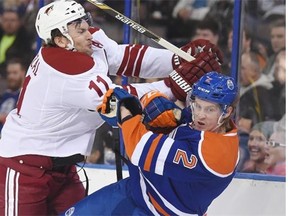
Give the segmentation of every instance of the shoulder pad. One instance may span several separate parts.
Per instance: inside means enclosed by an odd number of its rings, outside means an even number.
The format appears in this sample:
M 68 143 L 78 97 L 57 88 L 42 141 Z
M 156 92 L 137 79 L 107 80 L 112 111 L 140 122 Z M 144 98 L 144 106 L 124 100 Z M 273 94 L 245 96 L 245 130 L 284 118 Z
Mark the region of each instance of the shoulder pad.
M 92 34 L 100 30 L 100 28 L 94 27 L 90 27 L 89 30 L 90 33 Z
M 89 70 L 93 67 L 95 63 L 92 57 L 80 52 L 75 51 L 71 51 L 61 48 L 49 47 L 45 47 L 47 48 L 43 48 L 41 52 L 43 57 L 44 61 L 59 72 L 71 75 L 75 75 L 83 73 Z

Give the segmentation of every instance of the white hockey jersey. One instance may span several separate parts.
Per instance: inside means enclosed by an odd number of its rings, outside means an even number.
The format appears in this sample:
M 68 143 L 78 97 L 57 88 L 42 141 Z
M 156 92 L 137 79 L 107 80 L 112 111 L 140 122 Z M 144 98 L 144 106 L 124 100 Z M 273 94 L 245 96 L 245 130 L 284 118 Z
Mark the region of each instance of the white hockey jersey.
M 95 110 L 102 102 L 103 96 L 108 89 L 115 87 L 107 74 L 116 75 L 133 76 L 145 78 L 152 77 L 167 77 L 172 70 L 171 58 L 173 54 L 167 50 L 138 45 L 120 45 L 108 38 L 101 29 L 91 28 L 93 35 L 93 53 L 91 57 L 82 53 L 69 51 L 61 48 L 43 47 L 38 53 L 29 67 L 25 81 L 18 100 L 17 107 L 9 113 L 2 131 L 0 143 L 0 157 L 10 157 L 28 154 L 32 154 L 59 157 L 64 157 L 76 154 L 90 155 L 96 129 L 104 122 Z M 127 89 L 140 97 L 149 90 L 159 89 L 172 98 L 173 96 L 170 90 L 162 80 L 153 84 L 147 83 L 131 85 Z

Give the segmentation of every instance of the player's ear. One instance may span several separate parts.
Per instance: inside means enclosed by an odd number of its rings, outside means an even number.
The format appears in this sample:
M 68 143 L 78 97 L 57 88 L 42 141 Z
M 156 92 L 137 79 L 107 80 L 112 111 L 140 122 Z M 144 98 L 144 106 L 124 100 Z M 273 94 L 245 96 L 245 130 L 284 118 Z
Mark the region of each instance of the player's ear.
M 56 36 L 54 39 L 54 43 L 61 48 L 66 48 L 69 42 L 69 41 L 66 37 L 62 36 Z
M 233 108 L 234 107 L 230 106 L 226 109 L 226 112 L 223 116 L 223 118 L 227 118 L 228 117 L 232 114 L 233 110 Z

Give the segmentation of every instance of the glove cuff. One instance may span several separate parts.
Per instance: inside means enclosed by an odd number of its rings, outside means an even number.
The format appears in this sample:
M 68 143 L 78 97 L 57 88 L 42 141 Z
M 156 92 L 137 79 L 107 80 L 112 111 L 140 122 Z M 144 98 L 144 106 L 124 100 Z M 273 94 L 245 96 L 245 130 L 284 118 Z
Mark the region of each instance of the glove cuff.
M 170 88 L 175 98 L 183 102 L 186 100 L 186 96 L 184 97 L 183 95 L 182 97 L 183 93 L 186 95 L 183 91 L 184 90 L 181 90 L 179 86 L 175 85 L 172 84 L 170 79 L 172 78 L 170 77 L 166 78 L 164 80 L 165 85 Z
M 177 99 L 181 101 L 185 101 L 186 99 L 187 93 L 191 90 L 191 86 L 183 76 L 176 71 L 172 71 L 169 75 L 169 78 L 170 88 L 172 92 Z

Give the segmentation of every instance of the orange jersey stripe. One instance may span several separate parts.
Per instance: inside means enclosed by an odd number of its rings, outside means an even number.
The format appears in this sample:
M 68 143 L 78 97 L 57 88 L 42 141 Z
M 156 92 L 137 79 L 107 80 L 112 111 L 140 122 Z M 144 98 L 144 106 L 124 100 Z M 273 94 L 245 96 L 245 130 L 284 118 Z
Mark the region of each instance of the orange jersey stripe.
M 144 166 L 144 170 L 146 171 L 150 171 L 150 168 L 154 153 L 158 143 L 159 143 L 159 141 L 163 135 L 164 134 L 157 136 L 152 142 L 151 146 L 150 147 L 147 155 L 146 158 Z
M 152 196 L 149 192 L 148 194 L 150 199 L 153 205 L 157 210 L 159 212 L 163 215 L 165 216 L 169 216 L 169 215 L 157 202 Z

